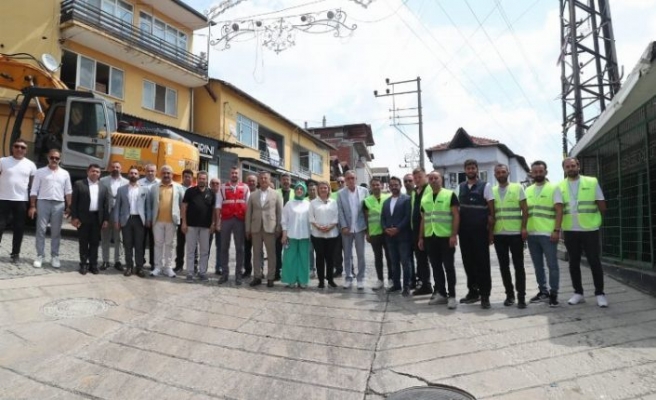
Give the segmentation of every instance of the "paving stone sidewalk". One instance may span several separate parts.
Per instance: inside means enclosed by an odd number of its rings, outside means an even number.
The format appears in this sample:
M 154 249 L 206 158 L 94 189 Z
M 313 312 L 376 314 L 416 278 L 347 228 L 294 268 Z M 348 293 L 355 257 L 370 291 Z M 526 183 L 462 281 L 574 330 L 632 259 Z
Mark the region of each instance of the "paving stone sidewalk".
M 429 306 L 427 296 L 409 298 L 373 292 L 374 274 L 372 251 L 367 251 L 367 290 L 317 289 L 315 280 L 308 290 L 227 285 L 219 288 L 213 278 L 209 284 L 188 284 L 182 279 L 124 277 L 114 270 L 83 276 L 76 272 L 77 244 L 74 238 L 62 239 L 62 269 L 33 269 L 34 245 L 33 233 L 26 236 L 23 249 L 23 263 L 18 267 L 9 264 L 11 233 L 6 232 L 0 245 L 0 399 L 381 399 L 398 390 L 413 386 L 447 384 L 466 390 L 478 399 L 656 399 L 656 299 L 606 277 L 609 309 L 598 309 L 594 300 L 590 271 L 583 271 L 587 303 L 571 307 L 565 303 L 572 291 L 566 263 L 561 262 L 561 307 L 552 309 L 543 304 L 530 305 L 524 310 L 503 306 L 504 293 L 493 249 L 493 293 L 491 310 L 483 310 L 477 305 L 462 305 L 454 312 L 443 306 Z M 528 295 L 534 295 L 535 277 L 526 251 Z M 459 295 L 465 295 L 465 279 L 459 255 L 457 261 Z

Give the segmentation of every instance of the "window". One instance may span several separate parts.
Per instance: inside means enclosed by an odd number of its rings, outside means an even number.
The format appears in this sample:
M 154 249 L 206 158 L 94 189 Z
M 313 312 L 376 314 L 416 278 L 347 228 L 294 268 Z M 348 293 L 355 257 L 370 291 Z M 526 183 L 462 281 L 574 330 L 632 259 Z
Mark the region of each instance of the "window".
M 144 12 L 139 12 L 140 19 L 139 26 L 142 31 L 149 33 L 162 40 L 182 50 L 187 50 L 188 40 L 187 34 Z
M 142 106 L 148 109 L 158 111 L 173 116 L 177 116 L 177 93 L 175 90 L 144 80 L 142 98 Z
M 94 138 L 101 137 L 103 132 L 106 136 L 107 130 L 105 123 L 105 117 L 103 105 L 99 103 L 73 102 L 71 106 L 68 123 L 68 134 L 72 136 L 84 136 Z
M 479 178 L 482 182 L 486 182 L 488 181 L 487 177 L 488 179 L 487 171 L 480 171 L 479 174 Z
M 116 68 L 87 57 L 70 52 L 64 51 L 62 58 L 62 69 L 61 78 L 67 85 L 73 89 L 80 88 L 78 87 L 89 89 L 99 93 L 106 94 L 116 98 L 123 99 L 124 93 L 124 72 Z
M 319 155 L 315 153 L 311 153 L 311 169 L 312 173 L 319 174 L 323 174 L 323 158 Z
M 456 187 L 458 183 L 457 179 L 458 174 L 456 173 L 449 173 L 449 179 L 448 186 L 446 185 L 444 185 L 445 187 L 454 188 Z
M 302 148 L 299 152 L 299 163 L 300 171 L 306 173 L 310 173 L 311 171 L 310 165 L 311 163 L 311 152 L 308 151 Z
M 306 173 L 323 174 L 323 158 L 318 154 L 303 148 L 298 147 L 298 153 L 299 161 L 297 166 L 300 172 Z
M 259 126 L 256 122 L 251 120 L 247 118 L 242 115 L 238 114 L 237 123 L 238 124 L 237 131 L 237 140 L 241 143 L 250 147 L 254 148 L 258 148 Z
M 115 17 L 121 19 L 125 23 L 132 26 L 133 16 L 133 6 L 126 2 L 119 0 L 102 0 L 102 5 L 101 7 L 103 11 Z

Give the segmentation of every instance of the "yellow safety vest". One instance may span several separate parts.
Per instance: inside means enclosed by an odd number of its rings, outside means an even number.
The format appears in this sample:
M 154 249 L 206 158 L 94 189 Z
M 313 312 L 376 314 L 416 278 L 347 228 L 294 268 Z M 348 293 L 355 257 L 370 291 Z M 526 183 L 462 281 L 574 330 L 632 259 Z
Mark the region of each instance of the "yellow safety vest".
M 368 219 L 367 217 L 368 225 L 368 233 L 370 236 L 381 235 L 383 231 L 381 223 L 381 218 L 383 203 L 389 196 L 389 195 L 386 196 L 382 194 L 380 196 L 380 200 L 376 199 L 376 197 L 372 195 L 367 196 L 364 200 L 364 202 L 367 207 Z
M 529 233 L 540 233 L 551 234 L 555 228 L 555 219 L 556 213 L 554 207 L 553 194 L 556 186 L 549 182 L 545 182 L 538 196 L 535 191 L 536 185 L 534 184 L 528 187 L 525 192 L 529 215 L 527 229 Z
M 596 202 L 596 188 L 598 184 L 597 179 L 593 177 L 584 176 L 580 175 L 577 197 L 577 219 L 579 226 L 585 229 L 596 229 L 600 227 L 602 222 L 602 218 Z M 572 214 L 569 201 L 571 195 L 569 191 L 568 178 L 559 183 L 563 199 L 563 216 L 562 227 L 565 231 L 571 229 L 573 225 Z
M 424 214 L 424 230 L 423 237 L 435 236 L 440 237 L 450 237 L 452 234 L 452 224 L 453 216 L 451 210 L 451 200 L 453 195 L 453 191 L 442 188 L 434 201 L 432 188 L 430 191 L 426 190 L 422 198 L 421 204 Z
M 506 193 L 503 199 L 501 199 L 498 185 L 494 186 L 493 188 L 495 211 L 495 220 L 494 233 L 505 232 L 520 232 L 522 216 L 520 205 L 520 199 L 521 185 L 517 183 L 509 183 L 506 189 Z

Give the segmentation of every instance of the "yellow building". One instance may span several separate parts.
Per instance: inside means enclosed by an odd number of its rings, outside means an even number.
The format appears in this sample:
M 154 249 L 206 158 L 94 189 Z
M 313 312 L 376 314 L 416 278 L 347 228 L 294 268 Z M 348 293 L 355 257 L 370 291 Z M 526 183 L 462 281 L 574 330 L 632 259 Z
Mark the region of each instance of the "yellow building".
M 198 133 L 224 142 L 243 146 L 234 150 L 241 168 L 243 175 L 264 170 L 271 172 L 275 181 L 283 173 L 291 173 L 293 180 L 302 180 L 329 181 L 330 173 L 329 168 L 330 150 L 336 150 L 333 146 L 316 137 L 244 91 L 227 82 L 211 78 L 204 90 L 198 89 L 194 90 L 194 100 L 195 128 Z M 233 164 L 222 161 L 221 178 L 227 177 L 227 172 Z
M 0 26 L 1 53 L 28 53 L 38 58 L 44 53 L 49 53 L 62 62 L 57 73 L 70 89 L 92 91 L 115 104 L 121 120 L 133 125 L 152 127 L 166 126 L 185 131 L 193 131 L 193 89 L 207 84 L 207 63 L 205 58 L 191 54 L 193 31 L 208 26 L 207 17 L 178 0 L 3 0 L 2 22 Z M 0 123 L 4 130 L 8 109 L 7 103 L 18 93 L 0 89 Z M 23 132 L 31 132 L 33 121 L 27 120 L 23 127 Z M 23 134 L 29 139 L 31 135 Z

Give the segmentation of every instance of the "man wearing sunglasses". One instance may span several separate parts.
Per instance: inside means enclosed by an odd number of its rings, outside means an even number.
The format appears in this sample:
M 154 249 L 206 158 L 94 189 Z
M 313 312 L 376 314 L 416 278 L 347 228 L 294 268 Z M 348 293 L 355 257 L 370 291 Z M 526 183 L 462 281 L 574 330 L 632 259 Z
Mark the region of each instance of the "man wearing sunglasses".
M 2 234 L 11 216 L 13 216 L 13 231 L 12 250 L 10 255 L 12 263 L 17 264 L 19 261 L 19 256 L 23 237 L 27 207 L 28 193 L 28 187 L 31 183 L 36 172 L 36 165 L 25 156 L 27 149 L 27 144 L 24 139 L 19 138 L 12 144 L 12 156 L 0 158 L 0 243 L 2 239 Z
M 37 216 L 36 233 L 36 246 L 37 256 L 33 264 L 34 268 L 41 268 L 45 253 L 45 238 L 46 230 L 49 223 L 51 234 L 51 265 L 54 269 L 60 267 L 59 253 L 61 233 L 61 228 L 64 216 L 69 213 L 72 197 L 72 185 L 69 173 L 58 165 L 62 155 L 57 149 L 51 149 L 48 154 L 48 165 L 36 171 L 30 194 L 30 207 L 28 213 L 29 217 L 33 219 Z

